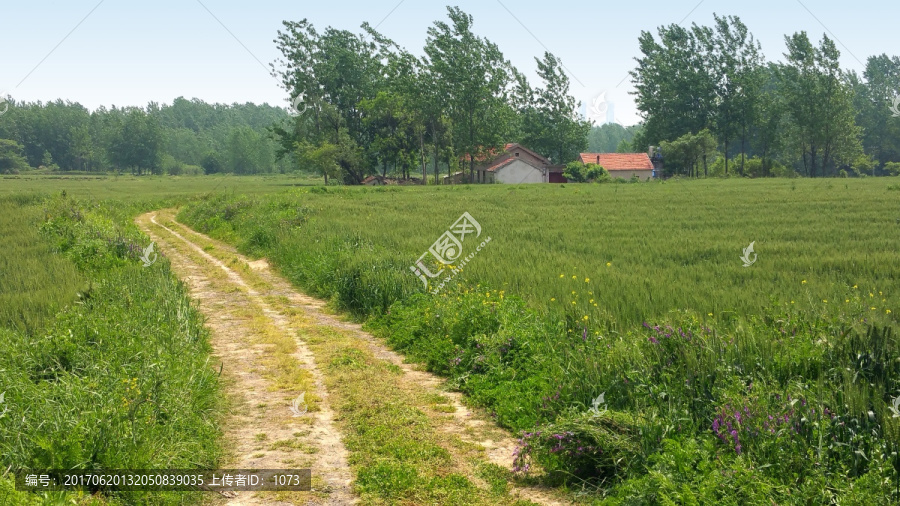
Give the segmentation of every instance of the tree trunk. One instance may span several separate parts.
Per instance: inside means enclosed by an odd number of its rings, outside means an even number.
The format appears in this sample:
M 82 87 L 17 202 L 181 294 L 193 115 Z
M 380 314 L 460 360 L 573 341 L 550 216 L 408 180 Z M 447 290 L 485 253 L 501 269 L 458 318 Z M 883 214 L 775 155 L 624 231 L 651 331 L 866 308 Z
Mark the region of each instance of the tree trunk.
M 725 175 L 729 174 L 728 173 L 728 161 L 729 163 L 728 154 L 728 139 L 726 136 L 724 144 L 724 148 L 725 168 Z
M 434 154 L 434 165 L 435 185 L 440 185 L 439 172 L 439 141 L 438 134 L 436 128 L 435 120 L 433 118 L 432 121 L 433 148 Z
M 423 185 L 427 185 L 427 169 L 425 160 L 424 135 L 424 124 L 419 132 L 420 136 L 420 156 L 422 168 L 422 174 L 423 178 L 422 183 Z
M 745 166 L 745 155 L 746 133 L 746 123 L 742 126 L 741 149 L 741 175 L 744 176 Z
M 817 171 L 817 159 L 816 148 L 812 146 L 811 151 L 811 167 L 810 165 L 811 173 L 811 177 L 816 177 Z

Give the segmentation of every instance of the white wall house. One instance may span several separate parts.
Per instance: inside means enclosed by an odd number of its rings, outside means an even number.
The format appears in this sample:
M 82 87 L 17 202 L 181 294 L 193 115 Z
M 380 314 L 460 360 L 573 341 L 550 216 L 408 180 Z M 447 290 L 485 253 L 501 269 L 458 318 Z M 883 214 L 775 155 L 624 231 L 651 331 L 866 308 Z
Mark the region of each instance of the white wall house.
M 515 143 L 505 145 L 504 150 L 485 163 L 479 165 L 475 170 L 475 183 L 495 183 L 512 184 L 543 183 L 554 182 L 555 176 L 561 177 L 562 167 L 553 166 L 550 161 L 533 151 Z
M 495 168 L 484 172 L 486 178 L 485 182 L 492 183 L 514 184 L 533 183 L 547 183 L 546 169 L 536 167 L 520 159 L 510 159 Z

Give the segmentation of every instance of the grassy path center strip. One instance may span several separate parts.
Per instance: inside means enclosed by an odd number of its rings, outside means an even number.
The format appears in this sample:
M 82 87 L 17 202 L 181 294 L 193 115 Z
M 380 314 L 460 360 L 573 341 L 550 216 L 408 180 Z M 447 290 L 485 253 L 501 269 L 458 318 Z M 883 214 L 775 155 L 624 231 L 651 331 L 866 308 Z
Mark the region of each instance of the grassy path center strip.
M 322 302 L 299 293 L 283 279 L 269 271 L 264 261 L 252 261 L 237 253 L 233 248 L 175 223 L 171 211 L 159 213 L 158 221 L 192 244 L 193 250 L 214 257 L 217 265 L 228 269 L 228 277 L 238 276 L 246 289 L 261 297 L 273 312 L 288 319 L 290 327 L 310 351 L 322 374 L 335 419 L 349 453 L 348 462 L 354 477 L 353 488 L 364 504 L 563 504 L 550 490 L 515 484 L 510 469 L 514 440 L 480 413 L 465 407 L 460 395 L 443 389 L 443 381 L 406 363 L 399 355 L 389 350 L 377 339 L 353 324 L 326 313 Z

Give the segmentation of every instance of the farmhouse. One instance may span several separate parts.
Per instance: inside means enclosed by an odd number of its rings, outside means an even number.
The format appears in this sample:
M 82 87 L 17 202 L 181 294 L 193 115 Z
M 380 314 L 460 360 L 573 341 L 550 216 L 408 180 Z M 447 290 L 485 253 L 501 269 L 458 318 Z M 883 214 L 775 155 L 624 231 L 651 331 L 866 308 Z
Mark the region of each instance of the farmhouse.
M 516 143 L 505 144 L 504 151 L 475 166 L 474 183 L 505 183 L 510 184 L 533 183 L 545 183 L 566 182 L 562 175 L 564 167 L 560 166 L 554 166 L 550 160 Z
M 591 163 L 600 165 L 607 170 L 612 178 L 617 178 L 630 179 L 635 175 L 641 180 L 648 180 L 654 177 L 654 165 L 647 153 L 580 153 L 580 161 L 585 164 Z

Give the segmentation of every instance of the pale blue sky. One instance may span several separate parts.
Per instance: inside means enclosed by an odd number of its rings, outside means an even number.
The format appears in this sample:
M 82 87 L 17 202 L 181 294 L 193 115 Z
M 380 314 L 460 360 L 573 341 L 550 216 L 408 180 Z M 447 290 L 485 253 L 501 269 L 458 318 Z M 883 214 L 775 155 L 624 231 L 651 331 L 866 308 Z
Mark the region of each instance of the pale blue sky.
M 286 106 L 285 94 L 254 58 L 195 0 L 106 0 L 48 57 L 53 48 L 98 4 L 99 0 L 32 0 L 5 2 L 0 17 L 0 45 L 4 52 L 0 69 L 0 89 L 18 100 L 45 101 L 61 98 L 79 102 L 92 109 L 102 105 L 146 105 L 149 101 L 170 102 L 178 96 L 195 97 L 211 102 L 255 102 Z M 784 51 L 783 35 L 804 29 L 817 41 L 828 28 L 841 43 L 843 67 L 861 71 L 863 62 L 872 54 L 900 54 L 900 4 L 895 0 L 860 0 L 853 2 L 778 0 L 739 2 L 719 0 L 617 1 L 613 2 L 574 0 L 462 0 L 452 3 L 475 16 L 475 31 L 497 43 L 507 57 L 536 84 L 534 56 L 541 56 L 545 47 L 560 57 L 572 73 L 572 94 L 586 104 L 605 90 L 607 100 L 615 104 L 616 119 L 625 125 L 637 122 L 629 81 L 620 84 L 633 66 L 639 32 L 677 22 L 712 24 L 712 13 L 739 15 L 761 42 L 768 60 L 780 60 Z M 364 21 L 379 24 L 379 31 L 419 55 L 429 27 L 435 19 L 445 19 L 445 2 L 418 0 L 395 0 L 291 2 L 280 0 L 231 1 L 227 0 L 202 0 L 203 4 L 266 66 L 279 56 L 272 41 L 283 20 L 309 19 L 317 28 L 333 27 L 354 30 Z

